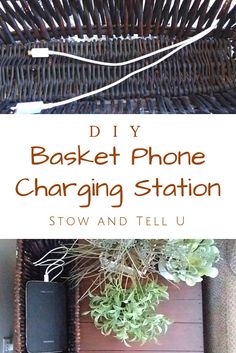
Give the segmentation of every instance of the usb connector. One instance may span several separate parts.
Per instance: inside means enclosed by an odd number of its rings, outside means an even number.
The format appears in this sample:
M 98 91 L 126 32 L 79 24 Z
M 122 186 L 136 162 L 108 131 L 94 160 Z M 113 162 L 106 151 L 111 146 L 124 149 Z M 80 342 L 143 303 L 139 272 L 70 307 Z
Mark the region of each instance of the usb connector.
M 44 275 L 44 282 L 49 282 L 50 280 L 49 279 L 49 275 L 50 274 L 46 273 Z
M 28 55 L 33 57 L 34 58 L 44 58 L 49 57 L 49 49 L 47 48 L 32 48 L 32 49 L 28 51 Z
M 34 102 L 29 102 L 19 103 L 14 107 L 11 108 L 14 113 L 17 114 L 36 114 L 41 112 L 44 108 L 44 102 L 42 101 L 38 101 Z

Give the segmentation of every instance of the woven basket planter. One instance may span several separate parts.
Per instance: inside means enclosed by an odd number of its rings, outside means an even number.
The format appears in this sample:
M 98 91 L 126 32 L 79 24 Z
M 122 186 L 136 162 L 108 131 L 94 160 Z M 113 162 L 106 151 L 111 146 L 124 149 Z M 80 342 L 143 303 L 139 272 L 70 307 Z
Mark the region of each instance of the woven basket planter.
M 54 240 L 17 240 L 17 247 L 16 273 L 15 282 L 15 308 L 14 341 L 14 353 L 27 353 L 25 342 L 25 285 L 28 280 L 42 280 L 43 276 L 42 268 L 35 267 L 32 262 L 37 260 L 47 252 L 58 245 L 60 241 Z M 79 333 L 79 306 L 76 304 L 78 299 L 79 291 L 77 290 L 68 289 L 68 348 L 67 352 L 74 353 L 79 351 L 79 344 L 80 340 Z
M 115 81 L 133 71 L 156 60 L 164 54 L 122 67 L 105 67 L 79 62 L 71 59 L 53 56 L 48 58 L 35 59 L 28 56 L 28 50 L 34 47 L 47 47 L 51 49 L 77 55 L 96 60 L 118 62 L 134 58 L 190 37 L 211 25 L 222 5 L 217 28 L 206 37 L 184 48 L 160 64 L 129 79 L 113 88 L 78 102 L 42 112 L 45 113 L 236 113 L 236 62 L 235 58 L 236 36 L 236 6 L 232 0 L 214 0 L 210 7 L 209 1 L 191 0 L 122 0 L 30 0 L 14 0 L 9 6 L 9 1 L 0 1 L 0 49 L 1 53 L 0 64 L 0 113 L 10 113 L 10 108 L 18 102 L 33 101 L 55 102 L 73 97 L 93 90 Z

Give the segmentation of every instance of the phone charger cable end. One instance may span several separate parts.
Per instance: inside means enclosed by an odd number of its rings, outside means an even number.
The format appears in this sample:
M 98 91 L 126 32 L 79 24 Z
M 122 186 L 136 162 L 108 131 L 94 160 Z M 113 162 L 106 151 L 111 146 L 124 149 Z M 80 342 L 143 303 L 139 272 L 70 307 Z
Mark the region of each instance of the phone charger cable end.
M 45 58 L 49 57 L 49 49 L 47 48 L 32 48 L 32 49 L 28 51 L 28 55 L 34 58 Z
M 15 114 L 37 114 L 41 113 L 42 110 L 45 109 L 45 105 L 43 101 L 36 101 L 34 102 L 29 102 L 17 103 L 16 106 L 11 108 L 11 111 Z

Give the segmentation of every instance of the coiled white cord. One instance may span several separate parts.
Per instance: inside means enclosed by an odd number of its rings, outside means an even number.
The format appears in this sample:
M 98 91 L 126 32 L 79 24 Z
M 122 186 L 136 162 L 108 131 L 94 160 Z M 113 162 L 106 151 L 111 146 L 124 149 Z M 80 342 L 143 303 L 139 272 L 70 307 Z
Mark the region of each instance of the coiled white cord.
M 49 251 L 43 256 L 38 260 L 33 263 L 36 266 L 42 267 L 46 267 L 45 273 L 44 276 L 44 281 L 47 282 L 52 282 L 63 272 L 65 264 L 66 264 L 64 260 L 66 257 L 68 253 L 68 249 L 64 246 L 60 246 L 52 249 Z M 54 258 L 46 259 L 47 256 L 53 253 L 55 253 L 59 251 L 59 250 L 63 250 L 65 251 L 60 258 Z M 59 269 L 59 271 L 54 277 L 50 279 L 50 273 L 58 269 Z
M 151 68 L 159 64 L 186 46 L 191 44 L 202 38 L 212 31 L 216 26 L 217 22 L 217 18 L 221 10 L 219 9 L 216 19 L 210 27 L 190 38 L 181 42 L 173 44 L 164 48 L 159 49 L 155 51 L 144 55 L 140 57 L 129 60 L 124 62 L 118 63 L 103 62 L 89 59 L 82 57 L 60 52 L 51 51 L 46 48 L 35 48 L 30 51 L 29 54 L 35 57 L 47 57 L 50 55 L 55 55 L 62 56 L 85 62 L 92 64 L 107 66 L 121 66 L 133 63 L 138 61 L 174 48 L 173 50 L 161 58 L 154 62 L 130 73 L 116 81 L 97 89 L 72 98 L 57 102 L 51 103 L 44 103 L 43 101 L 33 102 L 19 103 L 11 109 L 17 114 L 27 114 L 39 113 L 43 110 L 53 108 L 72 103 L 79 100 L 83 99 L 102 92 L 115 86 L 125 81 L 129 78 L 135 75 Z

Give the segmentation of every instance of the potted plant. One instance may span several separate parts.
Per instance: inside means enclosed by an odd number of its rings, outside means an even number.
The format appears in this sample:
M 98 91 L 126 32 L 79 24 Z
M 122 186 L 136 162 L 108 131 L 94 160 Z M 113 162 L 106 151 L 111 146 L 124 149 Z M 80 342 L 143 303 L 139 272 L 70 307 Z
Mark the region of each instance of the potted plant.
M 202 282 L 203 276 L 208 276 L 213 278 L 218 275 L 218 270 L 212 265 L 219 260 L 219 250 L 215 245 L 213 240 L 187 239 L 180 239 L 176 240 L 170 240 L 164 244 L 161 250 L 161 255 L 158 262 L 158 267 L 160 274 L 168 280 L 176 282 L 184 281 L 187 285 L 192 286 L 198 282 Z
M 67 247 L 67 263 L 71 265 L 70 278 L 73 285 L 79 285 L 83 279 L 87 279 L 89 284 L 85 286 L 79 300 L 82 301 L 86 296 L 90 297 L 89 305 L 91 309 L 85 314 L 90 314 L 96 327 L 105 335 L 114 334 L 116 338 L 128 345 L 133 341 L 143 343 L 152 340 L 158 341 L 160 335 L 166 332 L 171 322 L 167 317 L 156 312 L 157 306 L 161 300 L 168 300 L 168 288 L 160 284 L 160 274 L 171 282 L 185 281 L 187 285 L 191 286 L 201 281 L 203 276 L 217 277 L 218 271 L 213 265 L 219 258 L 219 251 L 213 240 L 183 239 L 174 240 L 148 239 L 103 239 L 99 240 L 82 240 Z
M 136 282 L 142 280 L 142 283 L 150 280 L 157 280 L 158 272 L 154 266 L 159 250 L 167 240 L 155 239 L 157 240 L 143 239 L 110 239 L 92 240 L 92 239 L 74 243 L 73 246 L 68 247 L 67 261 L 75 264 L 70 271 L 70 281 L 75 285 L 79 285 L 81 281 L 87 278 L 93 279 L 91 286 L 86 292 L 82 294 L 81 300 L 91 292 L 112 279 L 117 280 L 121 283 L 131 281 Z
M 115 337 L 128 346 L 130 342 L 139 342 L 143 344 L 148 341 L 158 341 L 159 336 L 166 333 L 171 321 L 162 314 L 157 314 L 156 310 L 157 306 L 161 300 L 168 300 L 168 296 L 167 287 L 158 284 L 154 282 L 150 282 L 142 285 L 140 283 L 125 289 L 118 282 L 111 282 L 106 284 L 104 290 L 100 293 L 96 295 L 90 293 L 90 311 L 83 314 L 90 314 L 94 321 L 95 326 L 100 329 L 103 335 L 115 334 Z

